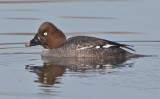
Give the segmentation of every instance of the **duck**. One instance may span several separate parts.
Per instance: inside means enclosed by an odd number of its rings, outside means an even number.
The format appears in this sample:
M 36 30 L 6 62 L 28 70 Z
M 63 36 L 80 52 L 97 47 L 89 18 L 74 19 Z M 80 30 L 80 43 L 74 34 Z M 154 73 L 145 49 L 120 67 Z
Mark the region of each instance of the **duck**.
M 86 58 L 90 57 L 99 58 L 97 57 L 106 58 L 111 58 L 115 57 L 122 58 L 127 58 L 138 57 L 142 55 L 140 55 L 131 53 L 124 49 L 128 49 L 132 51 L 136 51 L 130 47 L 134 47 L 133 46 L 125 44 L 122 44 L 108 40 L 103 39 L 95 37 L 87 36 L 77 36 L 71 37 L 67 39 L 64 33 L 53 24 L 50 22 L 45 22 L 41 24 L 37 32 L 32 40 L 25 44 L 26 47 L 37 46 L 35 45 L 40 45 L 44 47 L 44 49 L 41 54 L 43 58 L 44 57 L 76 57 L 74 58 L 79 57 Z

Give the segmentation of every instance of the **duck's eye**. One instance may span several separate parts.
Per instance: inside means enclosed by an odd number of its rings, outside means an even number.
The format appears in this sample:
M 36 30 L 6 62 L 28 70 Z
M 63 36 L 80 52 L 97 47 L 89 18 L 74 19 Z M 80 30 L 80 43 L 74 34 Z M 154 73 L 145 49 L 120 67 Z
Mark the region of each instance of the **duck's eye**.
M 44 32 L 43 35 L 46 36 L 47 36 L 47 32 Z

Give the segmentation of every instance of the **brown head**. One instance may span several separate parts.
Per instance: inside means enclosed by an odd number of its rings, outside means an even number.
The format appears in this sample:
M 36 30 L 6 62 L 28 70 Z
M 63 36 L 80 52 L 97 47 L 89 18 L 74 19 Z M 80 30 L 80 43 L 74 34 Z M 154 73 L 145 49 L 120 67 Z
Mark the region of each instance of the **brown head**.
M 64 33 L 51 23 L 49 22 L 46 22 L 42 23 L 38 31 L 38 32 L 32 40 L 26 44 L 27 48 L 29 46 L 41 45 L 46 49 L 52 49 L 61 47 L 66 41 L 66 37 L 65 37 Z

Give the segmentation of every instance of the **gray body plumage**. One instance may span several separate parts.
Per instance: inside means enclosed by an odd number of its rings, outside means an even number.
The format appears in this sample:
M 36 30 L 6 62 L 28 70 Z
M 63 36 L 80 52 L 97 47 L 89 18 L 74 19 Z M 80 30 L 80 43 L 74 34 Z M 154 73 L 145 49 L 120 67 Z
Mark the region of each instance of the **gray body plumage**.
M 129 49 L 132 50 L 134 50 L 128 47 L 126 47 L 130 45 L 121 44 L 114 42 L 113 42 L 106 40 L 93 37 L 83 36 L 76 36 L 68 39 L 66 43 L 60 47 L 55 49 L 44 49 L 42 53 L 42 56 L 53 57 L 131 57 L 131 56 L 133 57 L 137 54 L 133 54 L 128 52 L 121 48 L 119 47 L 124 47 Z

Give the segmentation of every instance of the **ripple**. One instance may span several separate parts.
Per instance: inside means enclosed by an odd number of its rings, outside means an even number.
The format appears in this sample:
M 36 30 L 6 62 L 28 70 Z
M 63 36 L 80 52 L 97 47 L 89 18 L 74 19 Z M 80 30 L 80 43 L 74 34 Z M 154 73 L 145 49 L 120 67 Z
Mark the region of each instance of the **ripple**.
M 36 94 L 23 93 L 10 92 L 0 92 L 0 95 L 13 96 L 27 96 L 28 98 L 28 96 L 32 97 L 36 95 Z
M 84 34 L 142 34 L 139 32 L 126 32 L 122 31 L 118 32 L 117 31 L 107 32 L 103 31 L 105 32 L 74 32 L 66 33 L 67 35 L 71 35 Z
M 0 19 L 4 19 L 17 20 L 43 20 L 39 18 L 2 18 Z
M 137 40 L 135 41 L 115 41 L 118 42 L 160 42 L 160 40 Z
M 15 52 L 13 53 L 0 53 L 1 54 L 41 54 L 41 52 Z
M 96 1 L 94 2 L 100 1 L 104 2 L 105 1 L 113 2 L 120 1 L 132 1 L 130 0 L 39 0 L 27 1 L 23 0 L 25 1 L 0 1 L 0 4 L 6 3 L 9 4 L 7 3 L 11 4 L 18 3 L 16 4 L 21 3 L 42 3 L 55 2 L 75 2 L 79 1 L 84 2 L 89 2 L 90 1 L 91 2 Z
M 0 43 L 0 45 L 10 45 L 21 44 L 25 44 L 27 42 L 18 42 L 16 43 Z
M 117 18 L 109 17 L 91 17 L 79 16 L 62 16 L 59 18 L 72 19 L 115 19 Z
M 52 2 L 50 1 L 46 1 L 48 0 L 44 1 L 0 1 L 0 3 L 39 3 Z
M 35 35 L 37 33 L 0 33 L 0 35 Z
M 28 12 L 34 11 L 38 11 L 40 10 L 30 9 L 0 9 L 0 11 L 18 11 L 22 12 L 20 11 L 25 12 L 23 11 Z
M 24 47 L 6 47 L 4 48 L 0 48 L 1 49 L 13 49 L 22 48 L 26 48 Z

